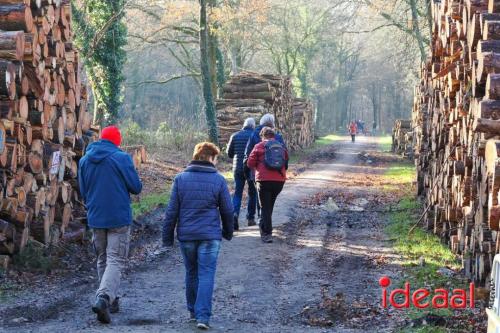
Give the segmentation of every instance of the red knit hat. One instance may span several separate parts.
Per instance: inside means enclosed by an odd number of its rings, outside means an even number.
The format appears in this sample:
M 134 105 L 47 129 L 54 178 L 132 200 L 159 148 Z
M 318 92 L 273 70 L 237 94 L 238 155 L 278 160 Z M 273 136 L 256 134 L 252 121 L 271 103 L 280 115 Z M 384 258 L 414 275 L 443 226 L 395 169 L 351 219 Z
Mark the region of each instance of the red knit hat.
M 109 126 L 102 129 L 101 134 L 101 139 L 105 139 L 110 141 L 117 146 L 120 146 L 122 140 L 120 130 L 115 126 Z

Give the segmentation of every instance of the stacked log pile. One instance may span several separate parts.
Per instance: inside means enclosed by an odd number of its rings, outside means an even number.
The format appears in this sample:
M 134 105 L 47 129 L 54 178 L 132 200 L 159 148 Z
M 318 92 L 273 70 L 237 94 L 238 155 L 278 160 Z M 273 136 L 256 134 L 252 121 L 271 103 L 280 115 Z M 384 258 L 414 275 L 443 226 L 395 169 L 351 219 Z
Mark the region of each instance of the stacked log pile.
M 444 0 L 432 3 L 433 35 L 429 60 L 422 66 L 420 85 L 416 88 L 413 118 L 415 128 L 414 135 L 414 150 L 418 175 L 418 191 L 425 196 L 427 206 L 425 218 L 427 226 L 446 241 L 455 253 L 461 256 L 464 270 L 471 279 L 481 284 L 487 283 L 494 255 L 500 252 L 500 234 L 499 230 L 500 210 L 499 196 L 500 182 L 500 0 Z
M 79 56 L 72 42 L 70 0 L 31 1 L 27 0 L 0 1 L 0 222 L 0 254 L 11 254 L 23 248 L 30 238 L 45 244 L 54 244 L 61 240 L 69 241 L 83 238 L 85 231 L 84 219 L 85 215 L 77 187 L 77 165 L 88 144 L 97 139 L 99 130 L 91 127 L 91 116 L 87 110 L 87 95 L 79 73 Z
M 394 126 L 392 132 L 392 152 L 403 156 L 410 157 L 413 155 L 413 150 L 412 146 L 413 142 L 413 138 L 412 125 L 411 120 L 400 120 L 395 120 Z
M 216 105 L 219 128 L 219 138 L 222 145 L 227 144 L 231 135 L 241 129 L 245 118 L 252 117 L 258 121 L 263 114 L 268 113 L 273 113 L 276 120 L 276 126 L 289 146 L 291 150 L 299 148 L 296 136 L 296 123 L 293 112 L 292 82 L 290 78 L 277 75 L 265 74 L 261 74 L 250 72 L 243 72 L 239 74 L 231 77 L 224 87 L 223 99 L 217 100 Z M 305 129 L 312 133 L 307 127 L 313 125 L 312 113 L 302 116 L 306 119 L 300 121 L 306 122 Z
M 314 107 L 312 103 L 307 99 L 295 98 L 292 105 L 293 119 L 294 124 L 293 129 L 294 129 L 294 133 L 292 137 L 292 147 L 296 149 L 300 148 L 301 149 L 309 147 L 314 141 Z

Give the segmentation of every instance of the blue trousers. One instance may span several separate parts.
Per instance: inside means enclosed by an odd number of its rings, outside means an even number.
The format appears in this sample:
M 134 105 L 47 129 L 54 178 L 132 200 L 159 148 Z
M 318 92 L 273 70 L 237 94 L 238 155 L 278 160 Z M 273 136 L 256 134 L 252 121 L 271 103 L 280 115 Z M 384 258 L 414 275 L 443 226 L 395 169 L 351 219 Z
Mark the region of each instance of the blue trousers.
M 233 196 L 233 200 L 234 214 L 238 216 L 240 212 L 243 194 L 245 183 L 249 184 L 248 185 L 248 192 L 247 219 L 254 219 L 255 217 L 257 202 L 257 193 L 254 181 L 245 179 L 244 172 L 236 171 L 234 173 L 235 187 L 235 191 Z
M 208 324 L 211 316 L 212 304 L 212 299 L 217 261 L 221 241 L 217 240 L 212 240 L 208 241 L 192 241 L 180 242 L 180 246 L 184 261 L 186 272 L 185 278 L 187 307 L 190 312 L 194 314 L 197 321 Z

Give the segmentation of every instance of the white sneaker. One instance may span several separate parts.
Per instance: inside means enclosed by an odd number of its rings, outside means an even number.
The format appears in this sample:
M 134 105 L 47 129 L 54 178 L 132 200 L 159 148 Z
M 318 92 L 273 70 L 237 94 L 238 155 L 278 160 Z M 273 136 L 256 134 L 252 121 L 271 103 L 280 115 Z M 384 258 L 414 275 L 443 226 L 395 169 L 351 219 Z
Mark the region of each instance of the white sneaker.
M 200 322 L 197 323 L 197 328 L 203 330 L 207 330 L 211 327 L 208 324 Z

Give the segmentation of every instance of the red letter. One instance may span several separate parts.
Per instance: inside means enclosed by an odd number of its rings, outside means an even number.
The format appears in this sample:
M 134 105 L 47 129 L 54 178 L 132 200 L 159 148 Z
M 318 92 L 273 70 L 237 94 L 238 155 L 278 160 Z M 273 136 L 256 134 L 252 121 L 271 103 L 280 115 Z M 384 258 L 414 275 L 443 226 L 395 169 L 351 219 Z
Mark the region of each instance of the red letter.
M 434 308 L 448 308 L 448 291 L 444 289 L 437 289 L 435 290 L 436 296 L 434 296 L 432 300 L 432 304 Z M 436 301 L 440 300 L 443 301 L 439 303 Z
M 475 286 L 473 282 L 471 282 L 469 287 L 470 291 L 470 308 L 474 308 L 475 306 Z
M 379 282 L 380 286 L 383 288 L 382 293 L 382 304 L 383 308 L 387 308 L 387 292 L 386 288 L 391 284 L 391 280 L 387 277 L 385 276 L 381 278 L 380 277 Z
M 407 281 L 405 284 L 405 289 L 396 289 L 391 292 L 390 298 L 390 302 L 394 308 L 409 308 L 410 298 L 410 285 Z M 404 295 L 404 303 L 400 304 L 396 302 L 395 298 L 397 294 L 401 294 Z
M 388 289 L 384 288 L 382 290 L 382 306 L 383 308 L 387 308 L 387 290 Z
M 459 289 L 454 289 L 453 291 L 453 295 L 451 298 L 451 306 L 453 309 L 466 308 L 467 299 L 466 298 L 466 294 L 465 290 Z M 458 299 L 460 302 L 456 303 Z
M 412 296 L 412 302 L 414 306 L 420 309 L 423 309 L 429 307 L 429 302 L 421 304 L 419 302 L 424 299 L 430 295 L 430 292 L 426 289 L 419 289 L 415 291 Z

